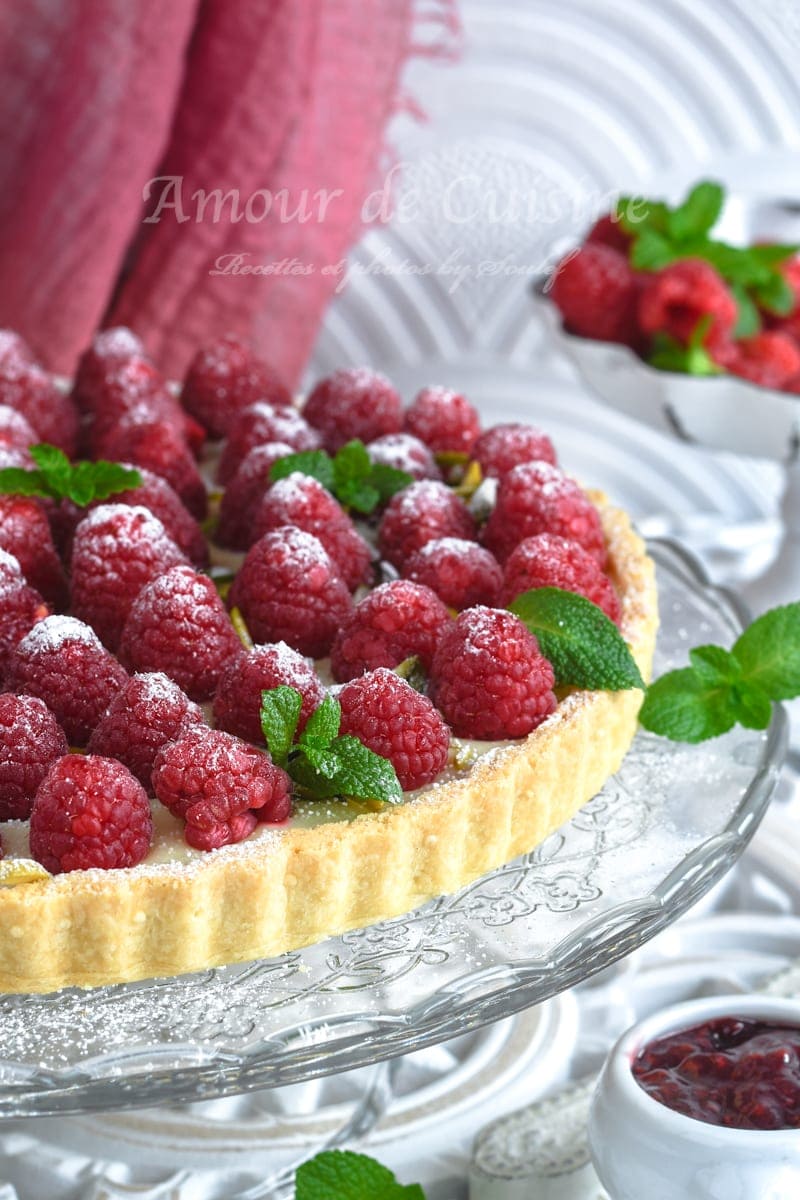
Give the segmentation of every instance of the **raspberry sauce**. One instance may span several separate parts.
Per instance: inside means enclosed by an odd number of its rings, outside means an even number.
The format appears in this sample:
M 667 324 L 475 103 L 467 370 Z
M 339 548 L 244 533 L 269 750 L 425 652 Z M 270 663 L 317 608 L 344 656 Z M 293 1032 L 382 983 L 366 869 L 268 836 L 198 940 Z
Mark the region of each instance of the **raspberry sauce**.
M 800 1027 L 751 1019 L 725 1017 L 667 1035 L 646 1045 L 631 1064 L 635 1080 L 651 1097 L 672 1110 L 707 1123 L 731 1128 L 768 1130 L 800 1127 Z

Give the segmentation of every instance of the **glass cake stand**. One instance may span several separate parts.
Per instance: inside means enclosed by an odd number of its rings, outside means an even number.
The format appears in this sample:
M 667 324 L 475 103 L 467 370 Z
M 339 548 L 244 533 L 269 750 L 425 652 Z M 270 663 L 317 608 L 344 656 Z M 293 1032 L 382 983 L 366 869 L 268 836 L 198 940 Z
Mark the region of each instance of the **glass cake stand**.
M 622 958 L 671 923 L 709 889 L 738 859 L 758 825 L 778 778 L 786 747 L 786 718 L 779 708 L 765 734 L 739 729 L 700 747 L 677 745 L 640 731 L 621 769 L 575 818 L 535 850 L 450 896 L 442 897 L 409 914 L 278 958 L 171 979 L 45 995 L 6 996 L 0 1002 L 0 1116 L 9 1118 L 188 1102 L 309 1080 L 403 1055 L 507 1017 L 574 985 Z M 696 562 L 675 544 L 657 541 L 650 546 L 658 567 L 661 620 L 655 674 L 685 663 L 688 646 L 707 641 L 731 642 L 747 618 L 735 596 L 712 585 Z

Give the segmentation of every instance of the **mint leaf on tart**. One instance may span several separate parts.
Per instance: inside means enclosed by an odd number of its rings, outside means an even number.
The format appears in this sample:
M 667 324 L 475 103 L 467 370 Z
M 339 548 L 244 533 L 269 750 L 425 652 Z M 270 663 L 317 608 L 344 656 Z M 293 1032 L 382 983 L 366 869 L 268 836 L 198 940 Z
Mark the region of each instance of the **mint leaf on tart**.
M 401 1185 L 390 1170 L 371 1157 L 350 1151 L 333 1150 L 321 1152 L 298 1168 L 295 1180 L 295 1200 L 425 1200 L 424 1192 L 419 1184 Z
M 366 515 L 374 511 L 376 507 L 414 481 L 410 474 L 389 466 L 372 463 L 364 443 L 356 439 L 343 446 L 333 458 L 323 450 L 300 452 L 286 456 L 272 465 L 269 475 L 271 483 L 283 478 L 296 471 L 313 476 L 345 506 Z
M 62 450 L 45 442 L 30 447 L 29 452 L 35 463 L 35 468 L 5 468 L 0 470 L 0 494 L 11 494 L 37 496 L 58 501 L 66 499 L 81 507 L 85 507 L 95 500 L 104 500 L 117 493 L 139 487 L 143 480 L 137 470 L 103 460 L 72 463 Z
M 517 615 L 537 638 L 542 652 L 554 667 L 557 685 L 588 689 L 615 691 L 646 687 L 641 674 L 628 646 L 616 626 L 599 607 L 583 596 L 560 588 L 546 587 L 523 592 L 507 608 Z
M 311 716 L 301 734 L 295 739 L 303 698 L 297 689 L 282 685 L 262 692 L 261 724 L 267 746 L 274 761 L 285 769 L 296 784 L 312 799 L 343 797 L 396 803 L 402 800 L 402 789 L 393 764 L 370 749 L 352 735 L 339 735 L 342 707 L 334 697 L 328 695 Z
M 800 696 L 800 601 L 765 612 L 743 632 L 730 650 L 711 645 L 697 647 L 690 652 L 690 667 L 669 672 L 650 685 L 639 716 L 640 722 L 645 729 L 674 740 L 695 743 L 725 733 L 737 723 L 749 729 L 764 729 L 771 723 L 772 703 Z

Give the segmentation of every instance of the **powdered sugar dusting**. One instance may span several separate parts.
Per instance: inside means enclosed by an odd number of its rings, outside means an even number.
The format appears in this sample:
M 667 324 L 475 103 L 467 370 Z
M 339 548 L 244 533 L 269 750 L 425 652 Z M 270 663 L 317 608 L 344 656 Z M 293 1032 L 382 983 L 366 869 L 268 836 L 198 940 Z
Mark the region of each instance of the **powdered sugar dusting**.
M 94 631 L 86 624 L 74 617 L 57 614 L 45 618 L 37 623 L 18 644 L 17 652 L 24 654 L 35 654 L 52 652 L 68 642 L 80 642 L 102 650 L 101 642 Z

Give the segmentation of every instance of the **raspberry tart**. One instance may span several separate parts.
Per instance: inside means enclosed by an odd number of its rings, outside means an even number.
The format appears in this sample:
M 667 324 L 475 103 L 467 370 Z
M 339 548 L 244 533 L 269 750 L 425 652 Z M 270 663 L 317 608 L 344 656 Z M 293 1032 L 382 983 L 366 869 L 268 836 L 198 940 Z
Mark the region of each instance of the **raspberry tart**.
M 653 566 L 625 513 L 563 475 L 548 435 L 530 425 L 482 426 L 468 399 L 443 387 L 427 387 L 406 410 L 389 380 L 365 368 L 340 371 L 317 385 L 298 412 L 270 366 L 232 337 L 197 352 L 179 404 L 130 330 L 101 333 L 84 356 L 71 394 L 58 393 L 68 444 L 54 449 L 41 407 L 42 378 L 23 342 L 9 335 L 0 369 L 0 403 L 22 414 L 39 440 L 0 463 L 0 807 L 0 990 L 34 992 L 138 980 L 275 955 L 414 909 L 531 850 L 581 807 L 619 766 L 635 733 L 642 691 L 629 682 L 609 691 L 566 682 L 515 601 L 542 589 L 584 605 L 617 637 L 639 681 L 649 675 L 658 620 Z M 206 483 L 211 512 L 202 532 L 196 518 L 208 507 L 196 481 L 216 478 L 221 463 L 227 491 Z

